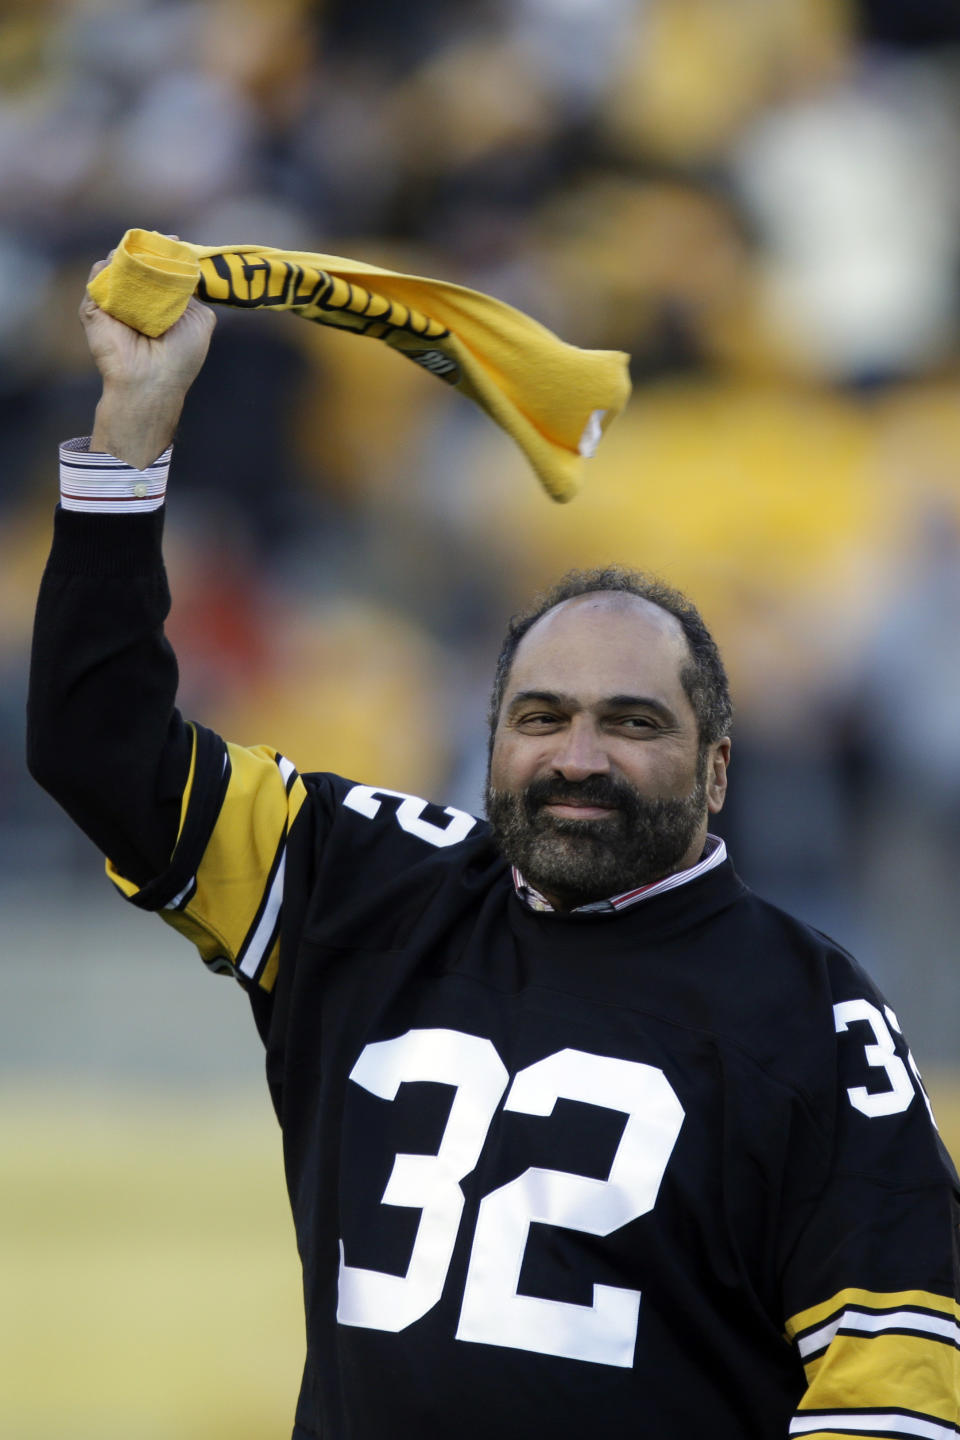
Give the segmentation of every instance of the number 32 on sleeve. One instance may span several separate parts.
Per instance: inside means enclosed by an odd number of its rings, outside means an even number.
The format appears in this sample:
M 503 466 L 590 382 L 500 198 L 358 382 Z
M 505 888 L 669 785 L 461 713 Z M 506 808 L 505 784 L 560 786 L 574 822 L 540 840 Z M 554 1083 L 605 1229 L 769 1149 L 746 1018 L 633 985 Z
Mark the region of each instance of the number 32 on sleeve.
M 884 1006 L 884 1014 L 864 997 L 834 1004 L 835 1027 L 837 1034 L 845 1033 L 852 1024 L 865 1023 L 872 1033 L 873 1042 L 864 1045 L 864 1056 L 869 1067 L 884 1071 L 888 1084 L 886 1088 L 871 1091 L 864 1086 L 850 1086 L 846 1093 L 853 1108 L 870 1118 L 895 1114 L 906 1110 L 914 1098 L 916 1090 L 907 1068 L 911 1071 L 924 1101 L 932 1122 L 936 1125 L 929 1099 L 911 1051 L 906 1051 L 906 1065 L 896 1053 L 896 1046 L 890 1027 L 903 1037 L 896 1015 L 889 1006 Z
M 632 1366 L 639 1314 L 640 1291 L 596 1283 L 591 1306 L 521 1295 L 517 1287 L 531 1223 L 540 1223 L 604 1237 L 652 1210 L 683 1121 L 683 1109 L 663 1071 L 649 1065 L 565 1048 L 518 1072 L 503 1101 L 503 1110 L 548 1117 L 561 1097 L 626 1113 L 626 1123 L 606 1180 L 534 1167 L 484 1197 L 479 1206 L 456 1338 L 621 1367 Z M 433 1081 L 456 1087 L 445 1130 L 436 1156 L 398 1154 L 381 1203 L 419 1207 L 421 1215 L 406 1275 L 395 1276 L 348 1265 L 341 1242 L 338 1319 L 343 1324 L 398 1332 L 426 1314 L 441 1297 L 465 1204 L 460 1182 L 474 1168 L 510 1077 L 490 1041 L 449 1030 L 412 1030 L 394 1039 L 366 1046 L 350 1077 L 379 1098 L 393 1100 L 403 1082 Z

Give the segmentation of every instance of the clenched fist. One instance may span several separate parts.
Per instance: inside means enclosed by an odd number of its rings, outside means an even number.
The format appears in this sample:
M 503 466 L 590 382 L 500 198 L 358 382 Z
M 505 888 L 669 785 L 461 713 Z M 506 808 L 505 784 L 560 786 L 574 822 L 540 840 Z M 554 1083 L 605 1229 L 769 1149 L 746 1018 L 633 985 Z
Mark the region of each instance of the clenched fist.
M 215 322 L 214 312 L 192 297 L 184 314 L 166 333 L 152 340 L 105 313 L 85 291 L 79 312 L 91 353 L 103 380 L 103 393 L 97 408 L 91 450 L 108 453 L 142 470 L 171 443 L 187 391 L 204 363 Z M 110 256 L 91 267 L 90 280 L 109 263 Z

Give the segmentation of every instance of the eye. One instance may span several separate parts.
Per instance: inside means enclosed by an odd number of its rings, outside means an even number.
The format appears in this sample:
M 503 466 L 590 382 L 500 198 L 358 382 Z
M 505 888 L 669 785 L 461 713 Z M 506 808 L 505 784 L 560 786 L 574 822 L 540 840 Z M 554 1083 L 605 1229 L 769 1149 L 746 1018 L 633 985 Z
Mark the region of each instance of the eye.
M 532 712 L 518 717 L 516 723 L 518 727 L 535 730 L 541 730 L 561 723 L 561 717 L 555 713 L 547 712 Z
M 653 730 L 657 728 L 655 723 L 650 717 L 641 715 L 629 715 L 614 718 L 613 724 L 618 727 L 630 731 L 638 731 Z

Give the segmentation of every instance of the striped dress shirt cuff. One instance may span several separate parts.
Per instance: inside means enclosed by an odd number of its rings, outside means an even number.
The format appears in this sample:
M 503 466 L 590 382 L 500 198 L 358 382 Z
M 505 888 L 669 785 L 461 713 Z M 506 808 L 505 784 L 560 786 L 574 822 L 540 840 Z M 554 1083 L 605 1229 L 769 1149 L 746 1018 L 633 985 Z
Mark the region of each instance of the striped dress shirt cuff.
M 158 509 L 164 504 L 172 447 L 167 448 L 153 463 L 141 471 L 108 454 L 94 453 L 89 450 L 90 436 L 65 441 L 60 447 L 60 501 L 64 509 L 93 513 L 142 513 Z

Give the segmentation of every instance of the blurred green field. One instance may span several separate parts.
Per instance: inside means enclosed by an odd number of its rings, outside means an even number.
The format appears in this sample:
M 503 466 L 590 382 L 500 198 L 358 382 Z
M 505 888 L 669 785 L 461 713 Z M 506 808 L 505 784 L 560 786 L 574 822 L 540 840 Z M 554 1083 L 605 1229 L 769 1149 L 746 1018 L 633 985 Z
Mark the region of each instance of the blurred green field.
M 0 1094 L 0 1274 L 3 1278 L 0 1339 L 0 1435 L 26 1440 L 195 1440 L 287 1440 L 304 1352 L 298 1268 L 281 1173 L 279 1133 L 263 1096 L 123 1097 L 83 1090 L 8 1090 Z M 960 1157 L 960 1073 L 928 1076 L 935 1111 L 951 1152 Z

